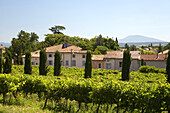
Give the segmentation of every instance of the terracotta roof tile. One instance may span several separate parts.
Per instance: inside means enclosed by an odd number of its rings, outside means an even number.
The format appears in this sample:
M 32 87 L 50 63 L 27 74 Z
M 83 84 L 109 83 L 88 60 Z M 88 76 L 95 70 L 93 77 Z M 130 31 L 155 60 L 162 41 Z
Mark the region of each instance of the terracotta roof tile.
M 123 56 L 123 51 L 107 51 L 105 57 L 106 58 L 119 58 L 117 59 L 121 58 L 122 60 Z M 138 59 L 140 55 L 141 52 L 139 51 L 130 51 L 132 59 Z
M 140 61 L 141 59 L 148 60 L 165 60 L 165 55 L 161 54 L 158 54 L 158 56 L 154 54 L 149 54 L 151 55 L 146 54 L 148 55 L 144 54 L 141 54 L 140 57 Z
M 70 52 L 81 53 L 85 53 L 88 51 L 86 50 L 81 50 L 83 49 L 77 46 L 71 45 L 67 46 L 69 47 L 63 48 L 62 49 L 63 45 L 64 44 L 61 44 L 59 45 L 48 47 L 45 48 L 47 53 L 53 53 L 57 51 L 57 50 L 62 53 L 65 52 Z M 40 50 L 36 50 L 38 51 L 31 52 L 32 57 L 40 57 Z M 21 56 L 24 57 L 25 57 L 25 55 Z
M 92 60 L 103 60 L 105 55 L 92 55 Z

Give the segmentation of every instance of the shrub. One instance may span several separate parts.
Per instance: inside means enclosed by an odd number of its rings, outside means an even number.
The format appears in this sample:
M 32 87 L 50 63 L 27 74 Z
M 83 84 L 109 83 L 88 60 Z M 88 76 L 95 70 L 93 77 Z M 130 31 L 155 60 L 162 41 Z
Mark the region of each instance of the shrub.
M 161 69 L 157 68 L 154 66 L 141 66 L 139 69 L 140 72 L 145 73 L 166 73 L 165 70 L 166 69 Z

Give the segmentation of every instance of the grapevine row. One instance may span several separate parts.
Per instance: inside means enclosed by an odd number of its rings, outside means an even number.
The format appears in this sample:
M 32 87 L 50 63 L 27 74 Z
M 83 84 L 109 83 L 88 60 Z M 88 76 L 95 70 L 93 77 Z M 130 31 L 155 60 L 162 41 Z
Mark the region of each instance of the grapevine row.
M 8 94 L 13 94 L 15 98 L 16 97 L 18 92 L 22 92 L 26 94 L 33 94 L 33 93 L 37 94 L 41 98 L 42 94 L 46 97 L 44 107 L 46 106 L 48 99 L 51 99 L 57 101 L 63 98 L 76 101 L 79 103 L 79 107 L 80 109 L 82 103 L 89 104 L 87 103 L 92 103 L 98 105 L 98 109 L 101 105 L 116 105 L 115 110 L 118 112 L 120 109 L 126 111 L 130 111 L 132 112 L 137 109 L 142 112 L 159 112 L 165 110 L 170 110 L 170 84 L 166 83 L 165 84 L 161 83 L 157 83 L 153 84 L 145 83 L 139 84 L 141 83 L 136 83 L 117 81 L 100 82 L 96 82 L 92 79 L 84 79 L 82 78 L 78 80 L 67 79 L 67 80 L 62 79 L 61 81 L 60 79 L 52 80 L 45 79 L 42 77 L 35 76 L 19 75 L 0 74 L 0 94 L 2 94 L 4 103 L 5 103 L 5 99 Z

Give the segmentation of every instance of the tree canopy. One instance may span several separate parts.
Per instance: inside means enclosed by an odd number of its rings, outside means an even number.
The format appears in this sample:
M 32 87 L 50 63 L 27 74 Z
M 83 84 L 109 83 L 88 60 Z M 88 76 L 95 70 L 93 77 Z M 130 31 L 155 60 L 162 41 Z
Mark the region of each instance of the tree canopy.
M 13 38 L 11 42 L 11 46 L 9 47 L 12 54 L 12 58 L 14 59 L 14 63 L 17 64 L 23 64 L 21 63 L 22 61 L 21 57 L 27 50 L 32 51 L 38 50 L 37 49 L 38 39 L 39 39 L 38 35 L 36 33 L 32 32 L 33 33 L 28 33 L 22 30 L 21 30 L 17 36 L 17 38 Z
M 50 28 L 48 29 L 54 33 L 52 34 L 63 34 L 63 33 L 59 31 L 67 29 L 63 26 L 58 26 L 54 25 L 56 26 Z

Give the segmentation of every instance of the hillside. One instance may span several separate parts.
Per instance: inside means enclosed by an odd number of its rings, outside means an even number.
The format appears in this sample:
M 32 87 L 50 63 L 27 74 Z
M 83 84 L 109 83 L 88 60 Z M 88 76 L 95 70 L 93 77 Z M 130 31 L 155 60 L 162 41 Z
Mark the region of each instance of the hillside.
M 124 38 L 119 40 L 120 43 L 128 43 L 135 42 L 139 43 L 144 42 L 165 42 L 165 41 L 154 38 L 140 35 L 131 35 L 129 36 L 128 36 Z

